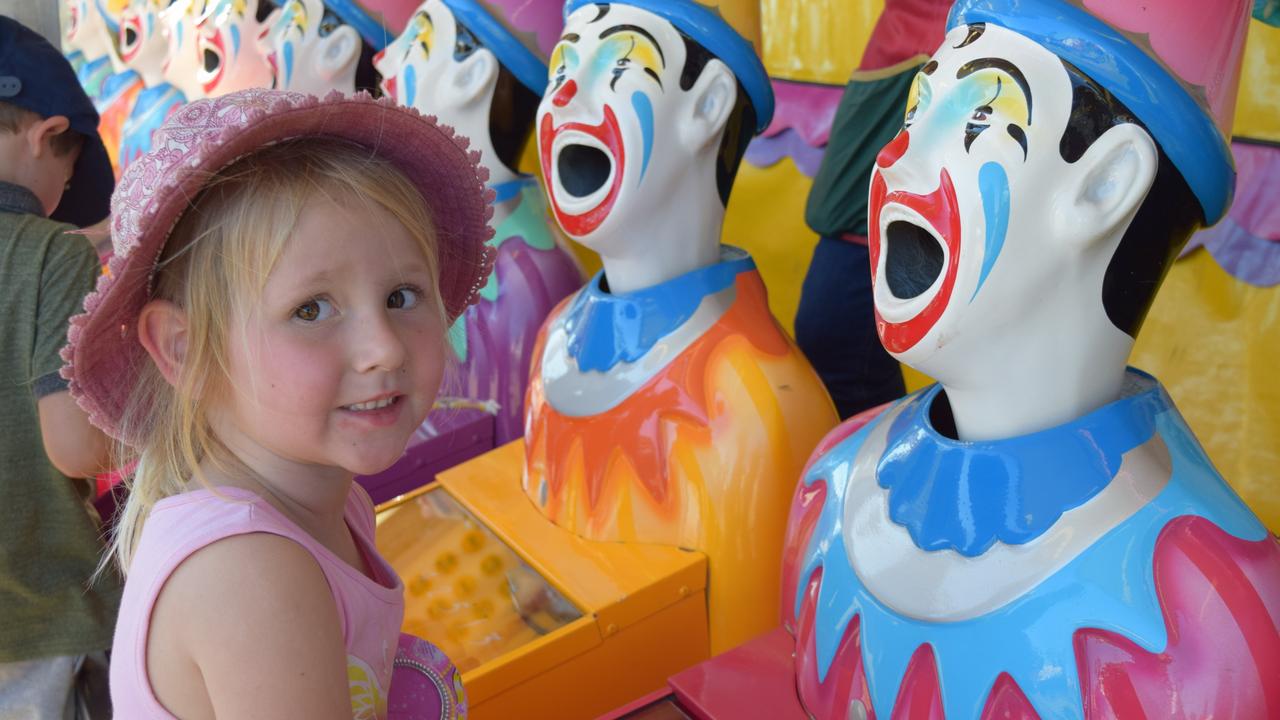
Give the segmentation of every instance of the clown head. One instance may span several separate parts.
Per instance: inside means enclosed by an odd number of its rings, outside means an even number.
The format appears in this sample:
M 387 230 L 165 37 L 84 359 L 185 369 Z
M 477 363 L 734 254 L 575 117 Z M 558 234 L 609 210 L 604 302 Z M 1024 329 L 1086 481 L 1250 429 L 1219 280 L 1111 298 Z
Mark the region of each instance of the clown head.
M 119 45 L 121 58 L 125 65 L 139 74 L 148 88 L 163 83 L 163 69 L 168 47 L 160 14 L 168 5 L 168 0 L 132 0 L 122 12 L 119 29 Z
M 1002 14 L 963 0 L 954 8 L 944 45 L 914 79 L 901 133 L 880 152 L 870 187 L 869 239 L 877 326 L 884 346 L 900 360 L 940 380 L 947 389 L 961 438 L 984 439 L 1028 432 L 1069 420 L 1115 398 L 1123 377 L 1125 359 L 1167 266 L 1195 227 L 1218 217 L 1229 192 L 1229 161 L 1223 166 L 1217 149 L 1226 145 L 1190 95 L 1136 47 L 1076 58 L 1070 52 L 1092 33 L 1109 38 L 1101 21 L 1068 1 L 1032 0 Z M 1144 84 L 1160 91 L 1150 108 L 1140 96 L 1122 100 L 1126 79 L 1148 73 Z M 1062 401 L 1037 420 L 1022 421 L 1012 408 L 1023 402 L 1054 406 L 1043 397 L 1057 393 Z M 1202 167 L 1170 156 L 1183 150 L 1178 132 L 1201 143 Z M 1068 59 L 1107 57 L 1114 67 L 1089 68 L 1104 77 L 1093 77 Z M 1040 10 L 1081 23 L 1055 35 Z M 1197 116 L 1172 131 L 1161 122 L 1161 113 Z M 1016 396 L 994 403 L 989 398 L 1003 389 Z M 1192 189 L 1202 172 L 1215 176 Z M 1113 87 L 1105 73 L 1119 74 Z
M 116 72 L 124 69 L 116 44 L 115 36 L 119 28 L 118 20 L 123 7 L 123 0 L 67 0 L 67 24 L 65 34 L 65 48 L 68 52 L 79 51 L 89 60 L 105 57 L 109 57 Z
M 212 97 L 252 87 L 270 87 L 273 79 L 271 67 L 266 58 L 259 50 L 257 38 L 264 31 L 261 21 L 272 8 L 268 0 L 205 0 L 205 5 L 195 21 L 196 53 L 201 62 L 196 76 L 203 97 Z
M 167 41 L 167 48 L 162 67 L 162 74 L 165 81 L 178 88 L 189 101 L 205 97 L 203 86 L 198 76 L 203 63 L 197 48 L 197 33 L 196 22 L 203 9 L 204 0 L 174 0 L 171 4 L 160 13 L 160 19 Z
M 384 95 L 438 118 L 472 140 L 472 147 L 480 150 L 492 184 L 514 176 L 519 155 L 532 134 L 537 105 L 547 82 L 546 58 L 560 32 L 563 4 L 561 0 L 428 0 L 416 9 L 401 35 L 373 58 Z
M 617 286 L 615 268 L 647 257 L 674 261 L 675 274 L 716 259 L 724 206 L 741 156 L 753 132 L 767 124 L 772 112 L 772 94 L 754 51 L 717 13 L 696 3 L 673 0 L 638 0 L 604 5 L 569 2 L 565 30 L 549 61 L 550 81 L 538 111 L 537 139 L 542 167 L 556 219 L 567 234 L 602 254 L 610 284 Z
M 354 0 L 284 0 L 267 20 L 265 29 L 259 36 L 260 48 L 273 70 L 275 88 L 322 96 L 335 89 L 348 93 L 377 86 L 370 57 L 393 37 L 393 33 Z M 398 16 L 405 2 L 391 2 L 390 14 Z

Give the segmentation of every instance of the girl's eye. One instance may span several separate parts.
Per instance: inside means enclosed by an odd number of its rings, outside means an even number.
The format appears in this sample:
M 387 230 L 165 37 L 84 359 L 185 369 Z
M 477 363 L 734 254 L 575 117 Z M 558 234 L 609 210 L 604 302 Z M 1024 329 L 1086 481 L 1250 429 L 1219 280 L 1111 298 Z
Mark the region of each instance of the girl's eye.
M 332 304 L 328 300 L 320 299 L 313 299 L 299 306 L 294 312 L 294 317 L 305 322 L 315 322 L 326 319 L 332 316 L 333 312 Z
M 914 120 L 918 109 L 918 105 L 913 105 L 907 112 L 904 119 L 904 127 L 909 127 Z
M 387 307 L 391 309 L 408 309 L 417 305 L 419 301 L 419 292 L 411 288 L 399 288 L 391 293 L 388 297 L 387 302 Z
M 975 109 L 971 117 L 971 121 L 976 122 L 988 122 L 990 113 L 993 112 L 991 106 L 983 106 Z

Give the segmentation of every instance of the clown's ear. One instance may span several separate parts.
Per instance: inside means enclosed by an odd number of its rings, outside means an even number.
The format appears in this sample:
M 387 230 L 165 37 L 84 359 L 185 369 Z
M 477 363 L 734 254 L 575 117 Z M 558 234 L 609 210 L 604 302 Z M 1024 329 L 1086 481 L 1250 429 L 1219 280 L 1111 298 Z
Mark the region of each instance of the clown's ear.
M 495 55 L 486 48 L 480 48 L 473 52 L 459 63 L 453 74 L 451 83 L 458 105 L 465 105 L 489 97 L 496 84 L 499 67 Z
M 1128 226 L 1144 200 L 1154 180 L 1158 164 L 1158 152 L 1152 137 L 1138 125 L 1127 123 L 1110 128 L 1093 143 L 1079 160 L 1069 166 L 1070 180 L 1054 213 L 1060 237 L 1069 238 L 1076 244 L 1083 245 L 1107 238 L 1118 238 Z
M 353 67 L 358 59 L 362 46 L 362 41 L 355 29 L 348 25 L 341 25 L 322 40 L 323 47 L 318 59 L 320 75 L 328 80 L 332 80 L 341 76 L 349 68 Z
M 737 83 L 732 71 L 719 59 L 711 59 L 706 65 L 686 96 L 685 122 L 678 123 L 681 139 L 686 148 L 694 152 L 701 150 L 709 146 L 718 147 L 723 131 L 736 101 Z

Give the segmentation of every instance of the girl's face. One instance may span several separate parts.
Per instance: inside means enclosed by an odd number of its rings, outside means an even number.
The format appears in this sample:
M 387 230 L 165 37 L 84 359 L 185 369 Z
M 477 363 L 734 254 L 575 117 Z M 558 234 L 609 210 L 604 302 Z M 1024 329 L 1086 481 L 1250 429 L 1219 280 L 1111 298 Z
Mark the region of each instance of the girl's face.
M 233 330 L 229 340 L 230 392 L 216 425 L 220 439 L 251 467 L 265 475 L 301 466 L 339 468 L 358 475 L 378 472 L 396 461 L 432 406 L 441 381 L 445 358 L 445 324 L 430 294 L 436 284 L 418 244 L 387 210 L 355 201 L 316 197 L 306 205 L 297 227 L 265 285 L 262 300 L 249 311 L 243 334 Z

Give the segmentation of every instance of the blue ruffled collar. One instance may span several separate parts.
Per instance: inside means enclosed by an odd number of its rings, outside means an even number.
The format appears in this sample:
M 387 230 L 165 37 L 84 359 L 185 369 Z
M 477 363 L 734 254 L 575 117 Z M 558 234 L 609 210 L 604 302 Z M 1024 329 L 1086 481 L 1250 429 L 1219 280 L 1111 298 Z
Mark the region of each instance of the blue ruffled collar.
M 580 371 L 608 371 L 620 362 L 633 362 L 641 358 L 660 340 L 688 321 L 704 298 L 732 286 L 738 274 L 755 270 L 755 263 L 747 253 L 736 248 L 722 247 L 721 262 L 690 272 L 654 286 L 626 294 L 613 294 L 602 289 L 603 271 L 598 272 L 574 299 L 564 316 L 564 328 L 568 338 L 568 353 L 576 361 Z
M 1029 542 L 1048 530 L 1064 512 L 1084 503 L 1106 487 L 1119 469 L 1123 454 L 1149 440 L 1155 431 L 1155 417 L 1161 407 L 1160 390 L 1153 382 L 1151 388 L 1120 399 L 1067 424 L 1028 435 L 990 442 L 962 442 L 942 436 L 933 428 L 927 414 L 942 388 L 938 384 L 904 401 L 905 407 L 890 427 L 887 446 L 877 466 L 878 485 L 888 490 L 890 519 L 908 530 L 915 544 L 923 550 L 954 550 L 967 557 L 979 556 L 998 541 L 1012 546 Z

